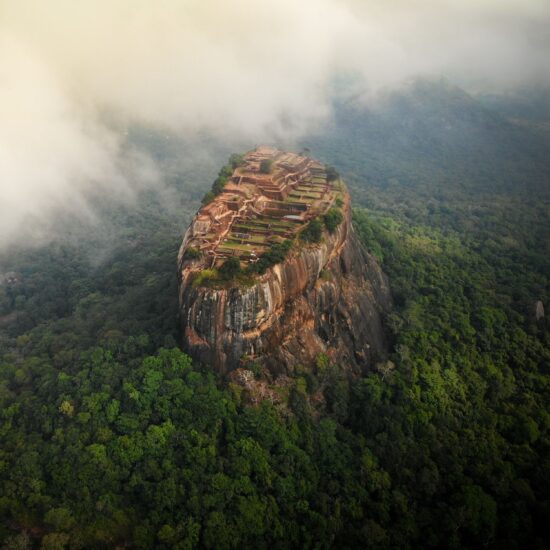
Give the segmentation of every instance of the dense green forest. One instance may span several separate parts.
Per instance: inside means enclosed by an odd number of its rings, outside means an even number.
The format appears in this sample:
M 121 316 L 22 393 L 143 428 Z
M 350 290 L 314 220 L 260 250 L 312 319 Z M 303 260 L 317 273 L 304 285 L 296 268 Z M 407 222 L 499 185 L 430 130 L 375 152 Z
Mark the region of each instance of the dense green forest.
M 0 539 L 5 548 L 108 548 L 118 545 L 139 548 L 546 548 L 550 545 L 550 321 L 535 316 L 535 303 L 550 304 L 550 149 L 543 111 L 534 106 L 526 117 L 507 99 L 475 98 L 444 83 L 420 83 L 372 107 L 356 100 L 337 103 L 332 126 L 304 141 L 314 155 L 335 166 L 348 183 L 354 199 L 356 232 L 390 277 L 396 307 L 385 321 L 392 343 L 390 362 L 373 366 L 365 377 L 352 379 L 323 357 L 294 380 L 285 403 L 250 406 L 246 393 L 216 377 L 206 365 L 194 365 L 178 348 L 176 257 L 181 233 L 229 153 L 223 146 L 187 165 L 178 160 L 186 152 L 141 128 L 131 137 L 154 154 L 167 175 L 164 191 L 143 190 L 126 206 L 97 201 L 103 217 L 101 228 L 72 228 L 48 245 L 8 250 L 0 257 Z

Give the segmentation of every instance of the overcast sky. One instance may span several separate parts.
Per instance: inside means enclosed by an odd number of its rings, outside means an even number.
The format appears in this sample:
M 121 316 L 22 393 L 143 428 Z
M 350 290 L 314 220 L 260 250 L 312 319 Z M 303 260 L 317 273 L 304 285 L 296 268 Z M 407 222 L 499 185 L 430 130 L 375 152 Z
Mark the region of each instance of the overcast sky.
M 396 86 L 404 79 L 418 75 L 443 75 L 471 90 L 501 91 L 523 84 L 550 84 L 550 0 L 223 0 L 0 0 L 0 245 L 15 241 L 23 228 L 46 226 L 50 218 L 69 208 L 91 218 L 84 196 L 92 187 L 124 196 L 136 180 L 155 180 L 155 169 L 144 159 L 121 152 L 122 137 L 103 123 L 100 113 L 115 112 L 120 119 L 152 124 L 188 137 L 198 130 L 214 132 L 219 136 L 235 136 L 253 143 L 285 134 L 290 120 L 294 134 L 305 130 L 328 116 L 330 83 L 337 74 L 353 74 L 370 90 Z

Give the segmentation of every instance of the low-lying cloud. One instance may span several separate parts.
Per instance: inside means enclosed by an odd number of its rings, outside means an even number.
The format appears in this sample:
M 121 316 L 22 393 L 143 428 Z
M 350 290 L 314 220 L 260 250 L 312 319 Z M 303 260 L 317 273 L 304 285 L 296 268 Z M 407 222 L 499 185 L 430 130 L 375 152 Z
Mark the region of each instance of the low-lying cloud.
M 323 121 L 330 113 L 331 83 L 338 74 L 352 74 L 373 90 L 398 85 L 403 79 L 421 74 L 444 75 L 474 89 L 499 90 L 528 82 L 548 84 L 550 69 L 550 10 L 546 0 L 387 0 L 263 0 L 155 0 L 99 0 L 95 2 L 0 0 L 0 246 L 16 241 L 24 229 L 44 229 L 53 215 L 65 210 L 77 211 L 81 217 L 94 218 L 85 197 L 95 189 L 123 196 L 139 179 L 154 179 L 148 163 L 125 149 L 123 134 L 106 123 L 105 113 L 115 113 L 118 121 L 154 125 L 188 137 L 201 130 L 223 139 L 255 142 L 298 135 Z

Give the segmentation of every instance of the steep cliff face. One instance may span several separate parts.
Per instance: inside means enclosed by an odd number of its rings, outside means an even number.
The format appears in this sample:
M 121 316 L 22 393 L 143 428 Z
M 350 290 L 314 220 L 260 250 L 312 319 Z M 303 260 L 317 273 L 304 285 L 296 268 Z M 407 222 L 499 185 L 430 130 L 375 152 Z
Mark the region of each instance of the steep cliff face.
M 184 350 L 198 360 L 211 365 L 220 372 L 225 373 L 240 366 L 247 361 L 257 361 L 268 367 L 274 374 L 283 373 L 291 374 L 296 366 L 312 364 L 319 353 L 325 353 L 339 364 L 357 372 L 365 369 L 386 356 L 386 343 L 381 319 L 392 303 L 387 279 L 375 260 L 360 244 L 352 228 L 350 199 L 346 192 L 342 211 L 345 218 L 332 235 L 325 231 L 320 244 L 298 244 L 285 261 L 270 268 L 249 287 L 211 288 L 192 285 L 198 260 L 185 259 L 186 239 L 179 256 L 181 318 Z

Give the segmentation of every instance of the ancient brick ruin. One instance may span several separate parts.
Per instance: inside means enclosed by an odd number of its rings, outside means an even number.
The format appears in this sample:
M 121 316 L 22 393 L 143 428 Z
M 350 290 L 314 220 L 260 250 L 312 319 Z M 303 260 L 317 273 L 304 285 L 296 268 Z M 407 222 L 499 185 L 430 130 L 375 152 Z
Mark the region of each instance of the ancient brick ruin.
M 220 194 L 211 202 L 202 207 L 197 214 L 185 237 L 185 246 L 200 252 L 202 257 L 208 259 L 208 265 L 214 267 L 226 258 L 234 256 L 244 263 L 254 262 L 274 243 L 293 238 L 306 223 L 331 207 L 339 193 L 336 185 L 328 181 L 324 166 L 318 162 L 305 156 L 284 152 L 268 147 L 260 147 L 245 155 L 242 164 L 236 168 Z M 263 173 L 261 169 L 262 161 L 271 161 L 270 173 Z

